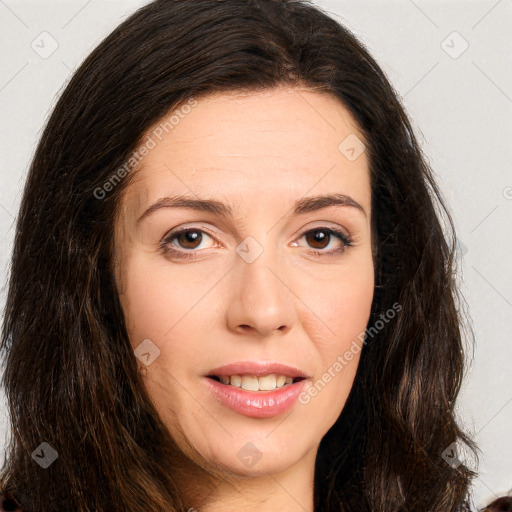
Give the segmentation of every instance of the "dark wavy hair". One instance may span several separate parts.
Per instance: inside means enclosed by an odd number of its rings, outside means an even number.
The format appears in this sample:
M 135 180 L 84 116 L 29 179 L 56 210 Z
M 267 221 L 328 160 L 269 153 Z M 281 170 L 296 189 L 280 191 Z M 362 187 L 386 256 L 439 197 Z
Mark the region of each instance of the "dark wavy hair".
M 257 91 L 281 86 L 302 87 L 332 94 L 348 109 L 364 134 L 371 178 L 373 235 L 375 247 L 375 290 L 369 325 L 373 325 L 398 301 L 402 311 L 364 346 L 353 386 L 341 415 L 321 441 L 315 466 L 314 511 L 449 512 L 467 510 L 473 471 L 468 464 L 449 464 L 442 455 L 454 442 L 465 443 L 476 457 L 477 445 L 459 426 L 454 407 L 466 366 L 464 301 L 458 290 L 455 229 L 401 101 L 379 65 L 350 31 L 307 0 L 157 0 L 139 9 L 111 33 L 84 61 L 65 88 L 49 119 L 31 163 L 18 216 L 0 349 L 5 360 L 4 385 L 8 402 L 12 432 L 0 477 L 1 490 L 13 496 L 26 511 L 123 511 L 141 508 L 154 512 L 187 510 L 176 475 L 187 463 L 146 393 L 128 337 L 114 277 L 114 228 L 122 197 L 132 175 L 126 176 L 99 200 L 95 192 L 114 175 L 141 142 L 144 133 L 167 113 L 190 99 L 225 91 Z M 37 462 L 33 452 L 46 441 L 59 455 L 45 470 Z

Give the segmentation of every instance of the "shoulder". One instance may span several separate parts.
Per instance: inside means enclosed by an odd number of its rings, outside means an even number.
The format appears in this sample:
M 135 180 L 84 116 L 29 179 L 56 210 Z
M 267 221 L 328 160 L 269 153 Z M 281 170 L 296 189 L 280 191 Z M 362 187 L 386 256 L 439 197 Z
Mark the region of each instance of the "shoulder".
M 503 512 L 512 511 L 512 496 L 502 496 L 497 499 L 485 507 L 482 512 Z
M 18 503 L 7 493 L 0 493 L 0 512 L 23 512 Z

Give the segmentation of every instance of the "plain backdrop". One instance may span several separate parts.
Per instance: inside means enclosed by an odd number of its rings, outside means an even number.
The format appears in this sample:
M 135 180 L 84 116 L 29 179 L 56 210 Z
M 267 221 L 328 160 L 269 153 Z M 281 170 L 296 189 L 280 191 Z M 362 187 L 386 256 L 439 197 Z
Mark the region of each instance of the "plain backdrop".
M 512 489 L 512 340 L 511 331 L 512 305 L 512 274 L 510 267 L 512 248 L 512 73 L 510 56 L 512 52 L 512 0 L 471 1 L 383 0 L 317 0 L 316 4 L 351 29 L 365 44 L 380 64 L 401 97 L 452 213 L 457 231 L 462 291 L 469 305 L 471 320 L 477 341 L 474 354 L 468 353 L 470 365 L 458 403 L 461 424 L 474 436 L 482 451 L 478 477 L 474 484 L 474 502 L 478 508 Z M 98 0 L 32 1 L 0 0 L 0 123 L 1 137 L 0 160 L 0 307 L 3 311 L 6 292 L 5 286 L 17 212 L 27 170 L 48 115 L 77 66 L 110 31 L 145 2 L 133 0 L 113 1 Z M 3 392 L 0 419 L 0 447 L 4 446 L 8 428 L 8 415 Z

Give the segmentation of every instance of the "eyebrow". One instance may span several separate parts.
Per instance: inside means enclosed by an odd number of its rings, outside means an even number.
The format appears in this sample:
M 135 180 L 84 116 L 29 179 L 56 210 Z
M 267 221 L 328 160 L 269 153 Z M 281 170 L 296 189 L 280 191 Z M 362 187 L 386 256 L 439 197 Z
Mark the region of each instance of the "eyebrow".
M 227 217 L 233 217 L 233 206 L 214 199 L 202 199 L 184 195 L 177 195 L 160 199 L 146 209 L 136 222 L 138 224 L 152 213 L 163 208 L 185 208 L 192 209 L 203 212 L 207 212 Z M 352 207 L 362 212 L 366 218 L 367 214 L 361 205 L 350 196 L 344 194 L 334 193 L 336 194 L 320 195 L 302 198 L 296 201 L 293 206 L 293 215 L 300 215 L 317 211 L 331 206 L 342 207 Z

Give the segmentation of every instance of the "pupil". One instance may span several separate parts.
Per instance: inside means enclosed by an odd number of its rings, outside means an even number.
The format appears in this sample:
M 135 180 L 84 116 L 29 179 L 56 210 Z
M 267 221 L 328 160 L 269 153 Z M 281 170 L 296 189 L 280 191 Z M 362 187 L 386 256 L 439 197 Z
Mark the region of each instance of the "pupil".
M 329 235 L 327 234 L 322 230 L 315 230 L 310 233 L 313 235 L 313 243 L 312 245 L 318 248 L 323 248 L 327 245 L 326 241 L 328 241 Z M 320 246 L 314 244 L 318 244 L 319 243 L 317 242 L 320 242 Z M 322 241 L 324 242 L 322 245 Z
M 180 239 L 180 244 L 185 247 L 191 248 L 195 248 L 201 240 L 201 234 L 197 231 L 186 231 L 188 232 L 181 233 L 179 237 Z M 190 246 L 190 242 L 192 242 L 192 245 Z M 193 243 L 196 242 L 196 244 Z

